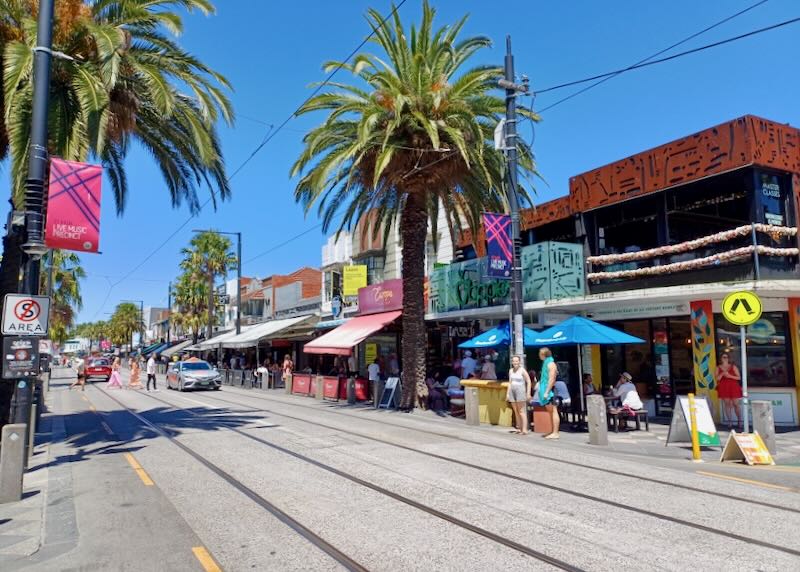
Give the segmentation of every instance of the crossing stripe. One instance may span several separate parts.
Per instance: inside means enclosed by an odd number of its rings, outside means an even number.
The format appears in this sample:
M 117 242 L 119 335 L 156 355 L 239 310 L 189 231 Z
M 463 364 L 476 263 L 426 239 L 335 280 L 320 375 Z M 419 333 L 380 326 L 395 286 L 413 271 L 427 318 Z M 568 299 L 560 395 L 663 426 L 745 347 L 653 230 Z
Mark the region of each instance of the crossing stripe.
M 222 570 L 215 561 L 208 551 L 202 546 L 192 547 L 192 551 L 197 559 L 203 567 L 206 572 L 222 572 Z
M 153 486 L 154 482 L 140 465 L 131 453 L 125 453 L 125 457 L 131 466 L 137 474 L 142 481 L 145 486 Z

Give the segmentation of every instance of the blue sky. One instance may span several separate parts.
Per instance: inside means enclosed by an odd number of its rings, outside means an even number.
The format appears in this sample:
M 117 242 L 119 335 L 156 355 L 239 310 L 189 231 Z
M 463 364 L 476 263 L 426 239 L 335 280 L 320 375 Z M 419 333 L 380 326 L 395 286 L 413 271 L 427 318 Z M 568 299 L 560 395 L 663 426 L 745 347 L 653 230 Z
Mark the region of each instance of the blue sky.
M 568 193 L 568 177 L 707 127 L 748 113 L 795 125 L 800 124 L 797 46 L 800 35 L 800 23 L 723 47 L 623 75 L 545 113 L 534 134 L 538 168 L 546 180 L 537 190 L 537 203 Z M 186 208 L 173 209 L 157 170 L 146 154 L 134 150 L 127 159 L 131 192 L 123 218 L 116 217 L 110 192 L 105 193 L 102 223 L 101 254 L 82 257 L 89 276 L 83 285 L 85 303 L 79 321 L 106 319 L 120 299 L 143 299 L 146 305 L 166 305 L 168 281 L 176 276 L 180 249 L 190 240 L 192 228 L 213 228 L 243 232 L 244 275 L 265 276 L 319 263 L 324 235 L 317 229 L 264 257 L 250 259 L 319 223 L 294 203 L 288 171 L 299 150 L 303 131 L 313 124 L 314 117 L 293 120 L 232 180 L 233 198 L 215 210 L 207 209 L 129 278 L 110 289 L 189 216 Z M 235 89 L 231 95 L 238 117 L 235 127 L 221 129 L 224 151 L 230 172 L 240 165 L 264 137 L 269 124 L 279 124 L 310 93 L 309 84 L 322 78 L 321 63 L 345 57 L 369 31 L 362 16 L 369 5 L 388 12 L 388 1 L 370 0 L 284 2 L 245 0 L 219 0 L 216 16 L 188 15 L 182 45 L 229 78 Z M 633 0 L 551 2 L 514 0 L 504 2 L 441 0 L 435 3 L 440 23 L 453 22 L 467 11 L 472 15 L 463 33 L 488 35 L 495 46 L 479 55 L 475 63 L 502 63 L 506 33 L 513 37 L 517 71 L 528 75 L 535 90 L 629 65 L 755 2 L 726 0 L 653 2 Z M 799 16 L 796 1 L 772 0 L 678 49 L 683 50 Z M 421 1 L 408 0 L 400 12 L 405 22 L 419 17 Z M 535 102 L 539 110 L 572 91 L 567 89 L 541 95 Z M 530 124 L 521 125 L 523 137 L 531 137 Z

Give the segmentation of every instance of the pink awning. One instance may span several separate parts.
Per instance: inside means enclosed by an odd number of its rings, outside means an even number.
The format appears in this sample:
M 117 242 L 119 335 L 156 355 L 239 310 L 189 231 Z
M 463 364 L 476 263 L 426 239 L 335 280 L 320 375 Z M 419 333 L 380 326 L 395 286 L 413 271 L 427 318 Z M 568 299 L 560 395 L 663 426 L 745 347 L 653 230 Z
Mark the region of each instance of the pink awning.
M 306 353 L 319 354 L 350 355 L 353 347 L 357 345 L 371 334 L 376 332 L 395 320 L 401 315 L 402 311 L 392 311 L 353 318 L 347 322 L 324 335 L 306 344 L 303 351 Z

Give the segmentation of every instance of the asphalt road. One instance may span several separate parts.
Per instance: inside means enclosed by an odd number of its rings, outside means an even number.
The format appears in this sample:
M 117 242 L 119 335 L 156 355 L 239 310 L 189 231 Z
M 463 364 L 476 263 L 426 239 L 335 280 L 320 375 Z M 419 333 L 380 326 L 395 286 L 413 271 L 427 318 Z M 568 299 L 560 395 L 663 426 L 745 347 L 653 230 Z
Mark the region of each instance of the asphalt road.
M 480 428 L 468 428 L 455 420 L 346 407 L 270 392 L 225 388 L 218 392 L 179 393 L 162 389 L 155 393 L 108 389 L 100 382 L 82 393 L 54 384 L 55 406 L 64 416 L 72 456 L 61 460 L 72 466 L 79 541 L 74 550 L 50 560 L 31 563 L 30 570 L 134 570 L 250 570 L 690 570 L 800 570 L 800 489 L 793 486 L 800 474 L 787 467 L 775 480 L 709 478 L 671 460 L 648 462 L 627 455 Z M 205 559 L 195 554 L 199 547 L 209 555 Z

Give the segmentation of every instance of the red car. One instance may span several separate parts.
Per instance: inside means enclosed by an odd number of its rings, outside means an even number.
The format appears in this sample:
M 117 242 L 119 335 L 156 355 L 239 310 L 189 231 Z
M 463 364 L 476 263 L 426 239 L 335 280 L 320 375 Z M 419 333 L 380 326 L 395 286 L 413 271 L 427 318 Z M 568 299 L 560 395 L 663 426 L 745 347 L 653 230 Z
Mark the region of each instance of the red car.
M 112 372 L 110 359 L 104 358 L 90 358 L 86 367 L 86 380 L 88 381 L 94 378 L 98 378 L 108 382 Z

